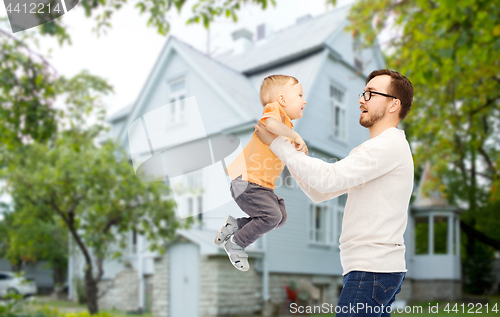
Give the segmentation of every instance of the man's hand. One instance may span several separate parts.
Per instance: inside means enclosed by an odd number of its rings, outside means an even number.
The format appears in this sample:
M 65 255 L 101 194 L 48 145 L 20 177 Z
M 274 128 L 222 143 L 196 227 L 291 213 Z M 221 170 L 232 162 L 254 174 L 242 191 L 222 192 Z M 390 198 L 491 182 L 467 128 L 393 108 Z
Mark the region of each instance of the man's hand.
M 307 156 L 308 152 L 308 149 L 304 140 L 299 136 L 294 139 L 293 140 L 293 144 L 294 144 L 296 149 L 299 151 L 304 152 Z
M 275 134 L 274 134 L 267 130 L 267 129 L 264 124 L 260 121 L 259 120 L 258 125 L 255 126 L 255 132 L 257 136 L 264 144 L 269 145 L 279 136 Z

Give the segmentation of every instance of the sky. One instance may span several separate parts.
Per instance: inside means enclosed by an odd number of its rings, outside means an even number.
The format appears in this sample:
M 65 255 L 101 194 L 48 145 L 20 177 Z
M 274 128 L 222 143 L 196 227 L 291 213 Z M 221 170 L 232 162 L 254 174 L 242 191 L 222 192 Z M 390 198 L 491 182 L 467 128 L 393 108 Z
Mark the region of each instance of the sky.
M 46 56 L 49 49 L 52 49 L 50 61 L 60 74 L 71 77 L 86 68 L 93 74 L 105 78 L 114 88 L 115 93 L 105 99 L 108 115 L 134 102 L 146 80 L 167 38 L 157 33 L 154 27 L 147 27 L 147 14 L 140 15 L 138 9 L 133 7 L 136 1 L 131 1 L 120 10 L 115 12 L 111 22 L 113 27 L 99 37 L 91 30 L 97 23 L 91 18 L 85 17 L 83 8 L 79 5 L 61 17 L 68 27 L 72 40 L 72 45 L 59 46 L 54 38 L 42 38 L 40 52 Z M 238 14 L 240 20 L 236 23 L 224 18 L 219 19 L 210 27 L 211 53 L 217 55 L 232 49 L 231 32 L 244 27 L 255 33 L 257 25 L 267 23 L 276 31 L 295 24 L 297 18 L 309 14 L 314 17 L 332 9 L 330 4 L 327 8 L 325 0 L 276 0 L 276 7 L 270 6 L 264 11 L 258 6 L 251 4 L 245 4 Z M 208 32 L 201 24 L 185 25 L 191 14 L 191 7 L 198 0 L 188 0 L 180 14 L 174 8 L 167 15 L 171 23 L 170 33 L 200 50 L 206 53 Z M 337 0 L 337 7 L 353 2 L 353 0 Z M 0 16 L 6 16 L 5 6 L 0 6 Z
M 130 1 L 121 10 L 116 11 L 111 21 L 112 27 L 98 37 L 92 30 L 97 23 L 91 18 L 85 17 L 83 8 L 79 5 L 59 18 L 67 25 L 72 41 L 71 45 L 60 46 L 55 39 L 44 37 L 40 38 L 40 48 L 35 50 L 47 57 L 59 74 L 70 77 L 85 69 L 107 80 L 114 88 L 114 94 L 106 97 L 104 101 L 108 116 L 135 101 L 168 37 L 157 33 L 156 28 L 147 26 L 147 14 L 140 15 L 138 9 L 133 7 L 137 1 Z M 240 28 L 246 28 L 255 34 L 258 25 L 266 22 L 275 32 L 297 23 L 296 19 L 308 14 L 314 17 L 325 13 L 334 7 L 325 5 L 326 0 L 276 0 L 276 6 L 270 6 L 264 11 L 258 6 L 246 3 L 238 13 L 239 19 L 237 23 L 224 18 L 217 19 L 210 27 L 210 54 L 217 55 L 232 49 L 231 33 Z M 174 9 L 166 15 L 171 24 L 170 33 L 206 54 L 207 48 L 208 31 L 200 24 L 185 25 L 191 14 L 191 7 L 198 0 L 188 0 L 180 14 Z M 337 6 L 342 6 L 353 2 L 353 0 L 337 0 Z M 5 6 L 0 4 L 0 16 L 6 16 Z M 10 202 L 9 196 L 0 194 L 0 200 Z M 4 219 L 0 210 L 0 220 Z

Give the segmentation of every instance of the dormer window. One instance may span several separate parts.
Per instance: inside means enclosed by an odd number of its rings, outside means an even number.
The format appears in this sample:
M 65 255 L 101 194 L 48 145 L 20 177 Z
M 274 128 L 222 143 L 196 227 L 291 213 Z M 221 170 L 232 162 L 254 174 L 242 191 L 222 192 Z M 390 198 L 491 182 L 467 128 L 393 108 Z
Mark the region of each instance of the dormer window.
M 186 84 L 185 79 L 186 78 L 183 77 L 173 80 L 168 83 L 169 110 L 168 115 L 168 122 L 171 124 L 175 124 L 185 122 L 186 118 L 186 108 L 184 100 L 186 96 Z
M 359 72 L 361 73 L 363 70 L 363 62 L 360 58 L 356 57 L 355 56 L 354 61 L 355 69 Z
M 344 141 L 346 137 L 345 128 L 345 94 L 344 90 L 334 84 L 330 84 L 330 93 L 331 115 L 331 129 L 332 135 L 336 138 Z

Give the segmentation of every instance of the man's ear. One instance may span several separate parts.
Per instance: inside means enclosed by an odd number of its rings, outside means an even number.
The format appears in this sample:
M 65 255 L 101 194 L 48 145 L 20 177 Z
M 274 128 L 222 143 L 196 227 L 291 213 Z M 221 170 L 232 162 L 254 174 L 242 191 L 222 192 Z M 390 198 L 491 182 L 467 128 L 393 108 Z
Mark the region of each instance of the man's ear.
M 286 106 L 286 101 L 283 94 L 279 94 L 278 97 L 278 102 L 282 107 Z
M 391 113 L 398 112 L 401 108 L 401 103 L 400 99 L 394 99 L 390 107 L 389 112 Z

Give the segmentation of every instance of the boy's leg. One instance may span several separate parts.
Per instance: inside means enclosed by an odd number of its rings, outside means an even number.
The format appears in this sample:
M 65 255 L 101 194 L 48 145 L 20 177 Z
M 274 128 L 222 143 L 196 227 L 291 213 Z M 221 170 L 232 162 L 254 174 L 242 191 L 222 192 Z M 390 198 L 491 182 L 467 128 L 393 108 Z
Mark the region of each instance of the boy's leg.
M 286 224 L 287 218 L 287 213 L 284 201 L 284 199 L 280 197 L 275 194 L 276 197 L 279 205 L 279 208 L 281 212 L 282 218 L 280 222 L 277 226 L 276 228 L 280 228 L 284 226 Z M 250 217 L 237 218 L 238 228 L 241 228 L 251 221 L 253 219 Z
M 287 218 L 287 214 L 285 206 L 284 199 L 276 195 L 276 196 L 278 200 L 280 210 L 282 214 L 282 218 L 280 222 L 277 226 L 276 228 L 280 228 L 284 226 L 286 224 Z
M 240 208 L 251 217 L 249 218 L 238 218 L 238 230 L 234 235 L 234 241 L 239 245 L 244 248 L 251 244 L 263 235 L 275 228 L 282 221 L 282 212 L 276 195 L 273 190 L 253 183 L 235 179 L 232 183 L 232 191 L 233 197 Z M 245 188 L 242 192 L 241 188 Z

